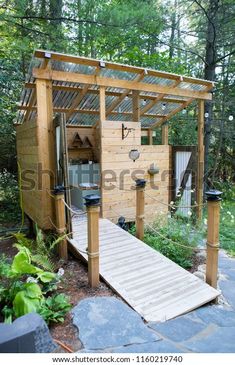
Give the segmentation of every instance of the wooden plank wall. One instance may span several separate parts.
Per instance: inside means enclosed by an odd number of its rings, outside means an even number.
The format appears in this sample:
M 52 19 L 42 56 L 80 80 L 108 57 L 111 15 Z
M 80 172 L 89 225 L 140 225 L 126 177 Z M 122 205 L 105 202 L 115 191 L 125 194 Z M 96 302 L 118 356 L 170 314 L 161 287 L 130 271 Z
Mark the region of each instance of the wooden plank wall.
M 121 123 L 117 122 L 114 124 L 108 121 L 102 122 L 102 142 L 101 161 L 103 192 L 102 191 L 103 208 L 103 217 L 108 218 L 115 222 L 120 215 L 124 216 L 127 221 L 133 221 L 135 217 L 135 192 L 131 189 L 135 184 L 134 180 L 137 178 L 145 178 L 147 182 L 145 200 L 145 213 L 146 221 L 153 221 L 156 215 L 165 216 L 168 211 L 170 176 L 169 172 L 170 166 L 170 157 L 171 147 L 167 145 L 141 145 L 141 131 L 140 124 L 135 122 L 125 122 L 124 126 L 136 129 L 130 132 L 126 139 L 122 140 Z M 134 162 L 129 157 L 129 151 L 136 148 L 140 151 L 140 158 Z M 153 162 L 161 171 L 153 177 L 149 175 L 148 170 Z M 152 200 L 152 197 L 159 201 Z
M 40 179 L 38 175 L 38 169 L 40 168 L 38 164 L 39 160 L 39 143 L 37 129 L 37 125 L 36 120 L 32 122 L 27 122 L 21 125 L 16 127 L 17 154 L 22 176 L 22 190 L 23 204 L 24 212 L 34 221 L 40 226 L 43 226 L 42 205 L 42 191 L 43 190 L 39 189 Z

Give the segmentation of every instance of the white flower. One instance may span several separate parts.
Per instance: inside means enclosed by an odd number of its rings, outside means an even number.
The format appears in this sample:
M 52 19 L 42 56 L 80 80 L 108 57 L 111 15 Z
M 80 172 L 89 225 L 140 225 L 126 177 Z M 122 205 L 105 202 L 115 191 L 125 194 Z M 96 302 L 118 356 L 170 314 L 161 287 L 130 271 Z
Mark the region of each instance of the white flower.
M 28 283 L 38 283 L 38 280 L 37 279 L 32 277 L 28 277 L 26 281 Z
M 172 201 L 171 200 L 170 205 L 174 205 L 174 201 Z
M 234 217 L 231 213 L 231 218 L 234 219 Z
M 63 276 L 64 274 L 64 269 L 63 268 L 59 268 L 58 272 L 57 273 L 58 276 Z
M 187 214 L 190 216 L 192 215 L 192 212 L 190 211 L 189 210 Z
M 204 222 L 204 224 L 207 225 L 207 219 L 205 217 Z

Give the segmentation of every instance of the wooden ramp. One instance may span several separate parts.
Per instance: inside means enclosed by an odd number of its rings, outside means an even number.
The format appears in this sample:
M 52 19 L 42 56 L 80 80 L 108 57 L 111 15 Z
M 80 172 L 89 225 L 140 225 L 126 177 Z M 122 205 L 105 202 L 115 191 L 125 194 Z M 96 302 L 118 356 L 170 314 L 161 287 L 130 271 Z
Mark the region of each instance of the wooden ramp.
M 106 219 L 100 219 L 100 273 L 104 280 L 132 307 L 147 321 L 164 321 L 190 311 L 212 300 L 218 296 L 219 292 L 150 247 L 110 221 Z M 73 222 L 74 237 L 70 241 L 76 251 L 80 250 L 85 251 L 87 246 L 87 224 L 86 219 L 80 220 L 76 219 Z M 79 253 L 87 260 L 87 255 L 82 252 Z

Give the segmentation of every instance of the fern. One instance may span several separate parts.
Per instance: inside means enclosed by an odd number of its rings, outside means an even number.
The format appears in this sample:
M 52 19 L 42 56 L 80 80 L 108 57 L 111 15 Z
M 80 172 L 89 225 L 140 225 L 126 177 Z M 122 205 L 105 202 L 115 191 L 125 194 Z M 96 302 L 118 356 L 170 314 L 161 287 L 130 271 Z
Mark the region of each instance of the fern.
M 33 262 L 42 268 L 47 271 L 55 271 L 55 266 L 51 260 L 47 255 L 39 254 L 34 254 L 36 255 L 32 255 L 31 260 L 32 258 L 32 262 Z

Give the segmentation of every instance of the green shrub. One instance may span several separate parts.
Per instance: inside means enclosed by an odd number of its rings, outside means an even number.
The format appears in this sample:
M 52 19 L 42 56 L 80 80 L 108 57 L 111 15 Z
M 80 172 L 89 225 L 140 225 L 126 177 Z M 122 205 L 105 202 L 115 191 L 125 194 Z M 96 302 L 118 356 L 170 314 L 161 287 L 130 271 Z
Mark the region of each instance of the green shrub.
M 35 262 L 38 261 L 38 256 L 35 260 L 35 256 L 30 249 L 33 243 L 22 234 L 17 234 L 18 241 L 14 246 L 19 250 L 11 262 L 7 259 L 5 255 L 0 256 L 0 309 L 6 323 L 11 323 L 12 320 L 25 314 L 32 312 L 40 313 L 47 322 L 53 322 L 63 321 L 63 318 L 71 307 L 68 298 L 61 294 L 57 294 L 47 297 L 48 294 L 57 289 L 57 285 L 60 281 L 63 274 L 63 268 L 56 273 L 45 269 L 50 261 L 48 259 L 45 261 L 46 256 L 41 255 L 40 266 L 35 266 Z M 59 238 L 51 243 L 51 249 L 63 238 Z M 38 236 L 43 239 L 42 233 L 38 231 Z
M 21 211 L 19 203 L 19 190 L 17 181 L 15 175 L 12 174 L 4 170 L 0 175 L 0 224 L 5 225 L 11 223 L 20 223 L 21 215 Z
M 161 220 L 157 220 L 151 227 L 147 225 L 145 230 L 144 241 L 147 244 L 182 267 L 186 269 L 190 269 L 193 264 L 194 251 L 192 248 L 196 247 L 199 242 L 203 240 L 204 234 L 202 229 L 199 231 L 195 231 L 193 226 L 188 219 L 187 223 L 179 218 L 168 218 L 168 221 L 164 223 L 165 222 Z M 129 232 L 133 234 L 135 233 L 135 228 L 131 228 L 133 229 Z M 186 246 L 188 247 L 183 247 L 179 246 L 182 245 Z M 176 243 L 170 242 L 172 241 L 176 242 Z M 180 245 L 177 245 L 178 242 Z

